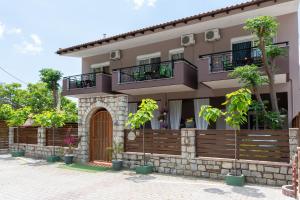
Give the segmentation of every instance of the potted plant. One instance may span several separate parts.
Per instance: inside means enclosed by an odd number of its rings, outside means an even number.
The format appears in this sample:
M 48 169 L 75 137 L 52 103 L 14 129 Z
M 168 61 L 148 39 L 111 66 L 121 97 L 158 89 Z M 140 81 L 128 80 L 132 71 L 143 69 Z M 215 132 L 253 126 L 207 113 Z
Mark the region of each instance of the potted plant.
M 7 120 L 7 124 L 11 127 L 16 127 L 17 133 L 17 150 L 13 150 L 11 153 L 12 156 L 15 157 L 20 157 L 25 155 L 25 150 L 21 150 L 19 146 L 19 127 L 23 125 L 25 122 L 30 113 L 31 109 L 27 107 L 25 107 L 12 111 L 12 112 L 9 119 Z
M 76 143 L 76 140 L 74 136 L 69 135 L 64 139 L 64 143 L 69 146 L 68 147 L 65 152 L 64 159 L 65 164 L 71 164 L 73 163 L 74 153 L 74 147 Z
M 52 128 L 52 143 L 53 149 L 51 155 L 47 157 L 47 161 L 50 162 L 55 162 L 60 160 L 60 158 L 57 154 L 56 156 L 55 139 L 55 128 L 61 127 L 65 124 L 66 116 L 64 112 L 60 111 L 52 110 L 54 111 L 45 111 L 40 114 L 35 115 L 34 118 L 35 124 L 39 125 L 46 128 L 47 127 Z
M 121 153 L 122 151 L 123 153 L 123 144 L 119 143 L 117 143 L 114 139 L 113 144 L 113 146 L 112 147 L 108 147 L 107 149 L 108 153 L 112 156 L 112 169 L 116 171 L 120 171 L 121 170 L 123 165 L 123 161 L 117 158 L 117 155 Z
M 138 110 L 135 114 L 131 113 L 129 113 L 128 120 L 126 124 L 134 130 L 143 128 L 142 129 L 143 141 L 143 165 L 136 167 L 136 173 L 144 174 L 148 174 L 152 172 L 153 170 L 153 166 L 150 166 L 146 164 L 145 144 L 145 130 L 144 132 L 146 122 L 150 122 L 153 117 L 153 112 L 158 109 L 158 106 L 156 101 L 152 99 L 143 99 L 140 105 Z
M 237 131 L 243 123 L 247 122 L 247 114 L 249 109 L 252 102 L 251 95 L 251 91 L 245 88 L 241 88 L 241 89 L 226 95 L 226 101 L 222 104 L 226 106 L 226 112 L 222 112 L 220 109 L 212 107 L 208 105 L 201 106 L 201 109 L 198 116 L 203 117 L 209 124 L 211 121 L 215 122 L 219 117 L 223 116 L 225 117 L 225 121 L 228 125 L 234 129 L 235 137 L 235 143 L 234 166 L 234 173 L 227 174 L 225 180 L 228 185 L 241 186 L 245 184 L 245 178 L 243 174 L 239 175 L 237 173 L 236 160 L 237 162 Z
M 188 128 L 194 128 L 195 127 L 195 123 L 193 119 L 194 118 L 190 118 L 186 119 L 185 123 L 185 127 Z

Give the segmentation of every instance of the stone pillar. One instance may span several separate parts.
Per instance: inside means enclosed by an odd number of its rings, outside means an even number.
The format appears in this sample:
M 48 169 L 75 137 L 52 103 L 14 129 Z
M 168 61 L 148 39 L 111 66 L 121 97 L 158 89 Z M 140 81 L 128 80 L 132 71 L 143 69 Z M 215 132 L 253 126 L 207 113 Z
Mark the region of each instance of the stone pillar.
M 9 127 L 9 148 L 11 152 L 13 150 L 14 140 L 14 129 L 16 128 L 12 127 Z
M 185 128 L 183 129 L 181 129 L 181 153 L 182 157 L 188 159 L 192 159 L 196 157 L 195 140 L 195 129 Z
M 41 146 L 46 146 L 46 128 L 40 127 L 38 129 L 38 145 Z
M 298 137 L 299 129 L 297 128 L 290 128 L 289 131 L 289 142 L 290 158 L 290 163 L 292 163 L 294 155 L 298 153 L 297 151 L 298 143 Z

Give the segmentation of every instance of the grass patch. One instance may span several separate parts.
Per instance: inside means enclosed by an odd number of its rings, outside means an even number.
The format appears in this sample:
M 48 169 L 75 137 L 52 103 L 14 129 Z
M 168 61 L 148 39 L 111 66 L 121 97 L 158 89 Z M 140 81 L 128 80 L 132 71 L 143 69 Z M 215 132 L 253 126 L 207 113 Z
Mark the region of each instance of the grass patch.
M 112 169 L 108 167 L 92 166 L 87 165 L 72 163 L 74 164 L 66 165 L 65 164 L 58 166 L 61 168 L 65 169 L 69 169 L 74 170 L 87 172 L 94 173 L 105 171 L 111 170 Z

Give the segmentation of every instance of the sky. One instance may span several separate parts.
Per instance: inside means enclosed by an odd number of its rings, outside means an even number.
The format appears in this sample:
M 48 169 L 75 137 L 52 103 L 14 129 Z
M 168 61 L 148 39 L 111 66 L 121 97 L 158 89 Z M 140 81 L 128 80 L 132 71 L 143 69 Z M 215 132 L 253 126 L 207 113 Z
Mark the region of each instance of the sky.
M 15 0 L 0 0 L 0 82 L 8 83 L 15 82 L 24 83 L 37 82 L 39 79 L 39 70 L 43 68 L 52 68 L 57 69 L 63 72 L 64 76 L 76 75 L 81 73 L 81 62 L 80 58 L 60 56 L 54 53 L 60 48 L 67 47 L 102 38 L 104 33 L 109 36 L 172 20 L 197 14 L 203 12 L 243 2 L 246 0 L 104 0 Z M 2 71 L 1 68 L 15 77 L 15 78 Z

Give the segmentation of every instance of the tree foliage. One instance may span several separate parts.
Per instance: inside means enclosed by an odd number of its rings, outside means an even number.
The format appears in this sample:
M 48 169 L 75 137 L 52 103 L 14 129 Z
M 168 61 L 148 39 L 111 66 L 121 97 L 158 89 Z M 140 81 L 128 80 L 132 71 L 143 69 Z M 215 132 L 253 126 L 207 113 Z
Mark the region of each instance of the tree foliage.
M 59 86 L 60 88 L 58 81 L 59 83 L 59 79 L 60 81 L 63 75 L 60 71 L 49 68 L 45 68 L 41 70 L 40 71 L 40 78 L 42 82 L 46 83 L 48 89 L 52 91 L 53 99 L 53 108 L 56 109 L 57 109 L 58 105 L 58 101 L 59 95 L 58 96 Z
M 27 107 L 22 107 L 24 108 L 20 108 L 16 110 L 13 110 L 10 117 L 7 121 L 8 125 L 12 127 L 17 126 L 22 126 L 24 124 L 28 117 L 31 112 L 31 108 Z
M 268 78 L 270 92 L 272 111 L 279 113 L 278 103 L 277 101 L 276 92 L 274 88 L 275 82 L 275 73 L 276 69 L 275 62 L 275 58 L 279 56 L 284 55 L 284 50 L 279 47 L 275 45 L 272 45 L 274 36 L 276 35 L 279 25 L 275 18 L 270 16 L 260 16 L 247 20 L 244 29 L 249 31 L 257 37 L 258 39 L 257 43 L 262 55 L 262 64 L 265 72 Z
M 11 105 L 9 104 L 3 104 L 1 105 L 0 103 L 0 121 L 3 120 L 5 121 L 10 119 L 12 115 L 13 111 L 13 109 Z
M 131 113 L 129 113 L 128 120 L 126 125 L 131 127 L 133 129 L 138 129 L 145 125 L 147 121 L 148 122 L 151 121 L 152 117 L 153 119 L 153 112 L 158 109 L 158 106 L 156 101 L 152 99 L 143 99 L 140 105 L 138 110 L 135 114 Z
M 35 115 L 34 118 L 35 124 L 44 127 L 53 127 L 57 128 L 58 127 L 62 127 L 65 123 L 66 119 L 66 115 L 64 112 L 60 111 L 52 110 L 54 111 L 45 111 L 40 114 Z

